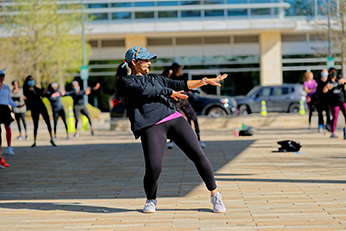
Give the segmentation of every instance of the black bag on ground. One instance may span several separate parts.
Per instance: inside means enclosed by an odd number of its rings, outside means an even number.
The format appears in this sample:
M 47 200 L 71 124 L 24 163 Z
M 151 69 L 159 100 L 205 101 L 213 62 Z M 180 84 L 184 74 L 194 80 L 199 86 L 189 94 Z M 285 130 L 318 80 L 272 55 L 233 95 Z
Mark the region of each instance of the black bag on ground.
M 250 129 L 243 129 L 245 130 L 240 130 L 239 132 L 239 136 L 252 136 L 253 134 Z
M 299 142 L 289 140 L 286 140 L 282 141 L 278 141 L 277 143 L 282 146 L 279 148 L 279 152 L 298 152 L 302 146 Z

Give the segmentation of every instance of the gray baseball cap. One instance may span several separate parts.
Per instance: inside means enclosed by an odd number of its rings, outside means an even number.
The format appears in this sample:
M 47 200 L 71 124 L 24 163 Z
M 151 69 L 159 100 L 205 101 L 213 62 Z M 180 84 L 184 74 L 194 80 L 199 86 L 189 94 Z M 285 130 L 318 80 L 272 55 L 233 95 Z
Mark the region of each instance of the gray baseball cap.
M 3 70 L 0 70 L 0 75 L 4 75 L 5 77 L 5 74 Z
M 128 50 L 127 51 L 125 55 L 125 60 L 128 62 L 130 62 L 135 59 L 156 59 L 158 55 L 149 53 L 149 51 L 144 47 L 140 46 L 136 46 L 134 47 L 133 47 Z

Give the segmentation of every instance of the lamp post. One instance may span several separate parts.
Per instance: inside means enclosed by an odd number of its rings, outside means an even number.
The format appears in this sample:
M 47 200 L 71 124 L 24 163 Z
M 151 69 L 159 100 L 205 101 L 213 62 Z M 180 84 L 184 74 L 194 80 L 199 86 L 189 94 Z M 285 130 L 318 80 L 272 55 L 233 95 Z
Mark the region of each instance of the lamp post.
M 83 55 L 82 59 L 83 63 L 83 67 L 80 69 L 82 70 L 82 68 L 85 68 L 87 67 L 86 58 L 86 44 L 85 31 L 84 14 L 84 0 L 81 0 L 81 12 L 82 36 L 82 45 Z M 84 91 L 86 91 L 88 83 L 88 73 L 87 76 L 82 76 L 81 74 L 81 78 L 83 79 L 83 87 Z M 85 93 L 84 98 L 84 103 L 86 107 L 88 104 L 88 97 Z
M 331 35 L 330 20 L 330 0 L 328 0 L 328 57 L 332 57 L 331 46 Z

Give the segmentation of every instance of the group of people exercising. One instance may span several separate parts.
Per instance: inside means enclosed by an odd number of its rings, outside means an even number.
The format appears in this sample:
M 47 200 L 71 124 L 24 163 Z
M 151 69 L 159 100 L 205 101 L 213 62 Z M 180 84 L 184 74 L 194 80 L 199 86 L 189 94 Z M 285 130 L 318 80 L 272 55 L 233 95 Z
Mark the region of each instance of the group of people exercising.
M 73 90 L 65 92 L 66 91 L 60 91 L 57 83 L 52 83 L 49 85 L 47 90 L 40 88 L 35 85 L 35 79 L 31 76 L 27 76 L 21 89 L 18 80 L 12 81 L 13 90 L 11 90 L 9 86 L 5 84 L 4 85 L 5 75 L 4 71 L 0 71 L 0 125 L 4 124 L 6 132 L 7 147 L 6 154 L 12 156 L 15 154 L 11 145 L 12 134 L 10 125 L 14 120 L 11 115 L 11 110 L 8 105 L 12 106 L 12 111 L 16 120 L 19 132 L 18 140 L 29 139 L 27 131 L 27 128 L 25 116 L 27 110 L 31 110 L 31 115 L 34 127 L 33 129 L 34 141 L 31 147 L 35 147 L 36 145 L 39 120 L 40 114 L 45 121 L 49 133 L 51 146 L 56 146 L 55 141 L 57 137 L 57 122 L 59 117 L 61 118 L 65 126 L 66 134 L 66 139 L 69 139 L 69 136 L 64 107 L 62 101 L 62 96 L 71 96 L 73 100 L 73 107 L 75 122 L 75 132 L 74 136 L 78 138 L 78 122 L 80 114 L 86 116 L 90 125 L 91 134 L 94 135 L 94 131 L 88 110 L 84 101 L 84 95 L 88 95 L 92 92 L 90 86 L 85 91 L 80 88 L 78 81 L 72 81 Z M 54 124 L 54 136 L 53 133 L 52 128 L 48 112 L 46 107 L 42 100 L 44 96 L 49 99 L 51 105 Z M 2 155 L 2 148 L 1 125 L 0 127 L 0 168 L 4 168 L 11 167 L 5 161 Z M 99 82 L 92 90 L 96 90 L 100 87 Z M 25 137 L 22 131 L 21 123 L 22 121 Z

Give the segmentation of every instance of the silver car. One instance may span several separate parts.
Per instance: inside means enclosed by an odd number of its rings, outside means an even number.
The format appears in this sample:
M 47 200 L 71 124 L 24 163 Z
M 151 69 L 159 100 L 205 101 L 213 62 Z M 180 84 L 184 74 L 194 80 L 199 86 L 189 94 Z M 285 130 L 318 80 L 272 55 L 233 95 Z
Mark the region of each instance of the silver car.
M 257 86 L 250 91 L 246 96 L 235 96 L 234 98 L 237 102 L 240 115 L 246 115 L 252 113 L 257 113 L 261 112 L 261 102 L 264 100 L 266 103 L 267 112 L 285 112 L 298 113 L 299 109 L 300 101 L 303 100 L 305 106 L 306 94 L 301 84 L 282 84 L 284 85 L 272 86 Z

